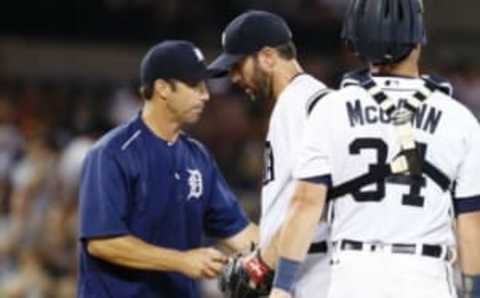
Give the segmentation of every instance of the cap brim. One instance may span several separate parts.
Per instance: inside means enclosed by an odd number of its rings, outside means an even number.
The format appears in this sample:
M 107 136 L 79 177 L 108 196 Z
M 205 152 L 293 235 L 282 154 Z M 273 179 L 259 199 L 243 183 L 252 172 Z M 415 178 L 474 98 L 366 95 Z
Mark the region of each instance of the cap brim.
M 226 53 L 223 53 L 208 66 L 208 70 L 212 72 L 213 74 L 213 78 L 217 78 L 225 76 L 228 74 L 234 64 L 240 61 L 244 56 L 245 55 L 234 55 Z
M 180 78 L 180 80 L 182 80 L 190 84 L 190 85 L 194 85 L 202 81 L 217 77 L 218 71 L 205 68 L 204 69 L 204 70 L 199 72 L 193 73 L 191 73 L 188 77 Z

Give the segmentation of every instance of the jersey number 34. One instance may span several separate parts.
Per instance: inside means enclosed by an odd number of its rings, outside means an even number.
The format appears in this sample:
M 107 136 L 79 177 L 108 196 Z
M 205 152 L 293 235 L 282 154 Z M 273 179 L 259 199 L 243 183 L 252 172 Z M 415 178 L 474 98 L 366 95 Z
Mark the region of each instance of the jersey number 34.
M 409 191 L 402 195 L 402 205 L 418 207 L 423 207 L 426 199 L 421 194 L 421 189 L 426 186 L 426 178 L 423 176 L 418 179 L 414 179 L 410 176 L 406 175 L 395 175 L 376 182 L 376 190 L 372 191 L 363 191 L 359 190 L 352 193 L 355 201 L 362 202 L 377 202 L 383 200 L 385 193 L 386 183 L 399 184 L 404 185 L 409 187 Z M 388 153 L 388 146 L 382 139 L 376 138 L 358 138 L 350 143 L 349 150 L 350 154 L 355 155 L 359 155 L 364 150 L 375 150 L 377 160 L 375 164 L 369 164 L 369 171 L 372 172 L 386 164 Z M 427 149 L 427 145 L 422 143 L 417 143 L 417 149 L 423 163 L 424 162 Z

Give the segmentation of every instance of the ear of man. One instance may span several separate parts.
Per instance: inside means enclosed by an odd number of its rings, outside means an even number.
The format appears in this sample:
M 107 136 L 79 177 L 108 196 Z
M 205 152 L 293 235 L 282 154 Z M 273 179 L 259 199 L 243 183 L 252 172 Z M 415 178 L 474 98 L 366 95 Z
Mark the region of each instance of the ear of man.
M 278 62 L 279 57 L 278 53 L 276 49 L 271 47 L 265 47 L 257 53 L 257 59 L 259 64 L 262 68 L 263 69 L 268 72 L 272 72 Z
M 164 99 L 168 98 L 170 95 L 174 90 L 173 82 L 169 82 L 163 79 L 156 79 L 154 83 L 154 94 L 155 94 Z

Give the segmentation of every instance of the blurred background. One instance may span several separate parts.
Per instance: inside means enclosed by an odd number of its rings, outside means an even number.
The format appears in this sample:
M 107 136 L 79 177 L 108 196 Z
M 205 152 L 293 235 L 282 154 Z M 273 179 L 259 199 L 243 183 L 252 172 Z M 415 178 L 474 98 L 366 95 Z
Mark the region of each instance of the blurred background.
M 204 50 L 207 60 L 211 61 L 220 51 L 220 36 L 224 27 L 232 18 L 248 9 L 265 9 L 278 13 L 290 23 L 299 52 L 299 59 L 305 69 L 332 87 L 337 87 L 341 74 L 360 65 L 343 47 L 339 35 L 345 0 L 70 0 L 49 0 L 37 1 L 17 0 L 4 3 L 0 9 L 0 298 L 75 298 L 77 206 L 78 179 L 83 156 L 97 137 L 112 127 L 127 120 L 143 105 L 137 91 L 139 62 L 149 47 L 164 39 L 189 39 Z M 253 102 L 226 80 L 216 80 L 209 83 L 213 95 L 201 122 L 191 129 L 193 134 L 211 149 L 227 179 L 254 221 L 258 220 L 264 136 L 271 106 L 264 102 Z M 470 107 L 476 115 L 480 115 L 480 32 L 480 1 L 425 0 L 429 42 L 424 51 L 422 68 L 424 73 L 439 73 L 453 82 L 456 97 Z M 205 298 L 218 297 L 213 283 L 205 283 Z

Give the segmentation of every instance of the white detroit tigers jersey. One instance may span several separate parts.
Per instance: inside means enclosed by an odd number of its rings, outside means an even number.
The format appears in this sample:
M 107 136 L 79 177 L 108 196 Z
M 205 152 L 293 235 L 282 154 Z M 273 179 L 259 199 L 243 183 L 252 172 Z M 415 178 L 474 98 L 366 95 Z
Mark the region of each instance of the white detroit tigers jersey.
M 260 221 L 260 245 L 266 244 L 276 231 L 284 220 L 292 193 L 294 185 L 293 174 L 294 163 L 300 146 L 305 122 L 307 118 L 307 108 L 309 102 L 315 99 L 318 95 L 327 91 L 326 86 L 308 74 L 301 74 L 294 78 L 277 99 L 271 115 L 266 141 L 265 152 L 265 163 L 262 193 L 262 212 Z M 317 232 L 317 240 L 326 239 L 326 226 L 320 225 Z
M 433 177 L 424 173 L 420 187 L 414 185 L 401 177 L 390 177 L 383 181 L 365 186 L 361 190 L 333 200 L 331 237 L 333 241 L 348 239 L 368 242 L 397 243 L 455 244 L 451 226 L 452 222 L 454 201 L 477 205 L 480 203 L 480 184 L 478 178 L 480 167 L 480 129 L 477 119 L 463 105 L 442 92 L 435 92 L 417 112 L 413 120 L 414 136 L 417 146 L 424 154 L 425 162 L 456 184 L 454 196 L 449 189 L 445 191 Z M 389 163 L 399 152 L 399 144 L 395 130 L 390 120 L 370 95 L 359 85 L 352 85 L 329 94 L 319 101 L 309 117 L 304 134 L 304 141 L 294 175 L 297 179 L 327 175 L 331 175 L 332 185 L 336 186 L 367 173 L 376 165 Z M 410 96 L 425 83 L 422 79 L 376 76 L 374 80 L 391 98 L 399 102 Z

